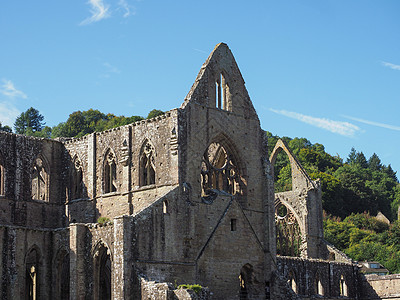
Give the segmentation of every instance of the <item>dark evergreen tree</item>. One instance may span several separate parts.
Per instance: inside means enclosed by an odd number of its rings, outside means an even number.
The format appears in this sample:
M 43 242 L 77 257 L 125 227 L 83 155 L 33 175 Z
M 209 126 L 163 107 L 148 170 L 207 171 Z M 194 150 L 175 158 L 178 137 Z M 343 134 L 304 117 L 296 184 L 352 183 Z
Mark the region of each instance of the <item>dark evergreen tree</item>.
M 380 171 L 382 167 L 381 161 L 377 154 L 376 153 L 372 153 L 374 154 L 369 158 L 368 163 L 368 167 L 373 171 Z
M 44 125 L 45 125 L 45 122 L 43 122 L 44 118 L 39 112 L 38 110 L 32 107 L 25 112 L 21 113 L 19 117 L 18 116 L 14 124 L 14 128 L 16 133 L 20 134 L 24 134 L 27 132 L 28 128 L 31 128 L 32 132 L 37 132 L 42 130 Z

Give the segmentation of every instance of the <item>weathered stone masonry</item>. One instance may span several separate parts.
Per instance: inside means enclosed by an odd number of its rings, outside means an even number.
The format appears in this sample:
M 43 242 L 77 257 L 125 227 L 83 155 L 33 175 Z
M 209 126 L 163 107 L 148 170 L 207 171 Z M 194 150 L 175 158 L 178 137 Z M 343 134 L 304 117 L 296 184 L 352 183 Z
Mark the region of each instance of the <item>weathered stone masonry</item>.
M 371 292 L 377 284 L 371 280 L 363 281 L 354 265 L 342 254 L 323 240 L 320 183 L 312 181 L 284 143 L 279 141 L 272 154 L 267 152 L 267 139 L 246 89 L 239 69 L 227 44 L 218 44 L 205 62 L 181 107 L 168 111 L 165 115 L 75 139 L 63 138 L 56 140 L 41 139 L 0 132 L 0 299 L 263 299 L 360 298 L 360 286 Z M 282 150 L 288 155 L 292 167 L 293 191 L 274 194 L 273 174 L 276 155 Z M 199 284 L 205 287 L 199 295 L 191 291 L 176 290 L 176 284 Z M 299 258 L 277 256 L 277 244 L 279 249 Z M 277 211 L 283 207 L 286 213 L 280 216 Z

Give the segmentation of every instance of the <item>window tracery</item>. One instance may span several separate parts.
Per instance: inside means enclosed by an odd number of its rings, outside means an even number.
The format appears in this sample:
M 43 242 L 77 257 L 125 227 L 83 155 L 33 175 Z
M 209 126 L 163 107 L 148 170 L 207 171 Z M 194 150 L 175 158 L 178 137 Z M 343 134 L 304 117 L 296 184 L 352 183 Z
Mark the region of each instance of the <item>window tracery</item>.
M 155 152 L 154 148 L 149 141 L 145 141 L 143 148 L 142 146 L 142 152 L 140 156 L 140 186 L 144 186 L 148 185 L 155 184 Z
M 202 196 L 207 196 L 211 194 L 213 189 L 228 192 L 226 193 L 234 194 L 238 193 L 240 189 L 239 180 L 240 182 L 240 177 L 237 165 L 232 155 L 219 143 L 211 143 L 207 149 L 203 156 L 201 168 L 201 174 Z
M 117 191 L 116 172 L 116 159 L 114 154 L 112 151 L 108 151 L 108 152 L 105 158 L 104 167 L 104 193 L 116 192 Z
M 277 250 L 277 254 L 283 256 L 290 256 L 299 257 L 301 253 L 301 233 L 299 225 L 297 220 L 293 212 L 287 207 L 278 200 L 275 210 L 276 232 Z
M 31 195 L 32 199 L 41 200 L 48 200 L 48 184 L 49 176 L 48 169 L 44 161 L 41 157 L 37 157 L 35 161 L 32 170 L 31 193 Z

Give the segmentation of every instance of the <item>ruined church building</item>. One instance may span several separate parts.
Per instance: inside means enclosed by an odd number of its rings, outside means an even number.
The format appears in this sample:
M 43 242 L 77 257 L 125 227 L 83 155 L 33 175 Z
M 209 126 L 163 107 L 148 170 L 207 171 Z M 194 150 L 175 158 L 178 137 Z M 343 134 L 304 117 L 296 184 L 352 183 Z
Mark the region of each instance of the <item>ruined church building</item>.
M 0 296 L 2 300 L 11 299 L 32 300 L 45 299 L 331 299 L 399 299 L 391 296 L 400 294 L 400 279 L 395 275 L 367 278 L 360 274 L 357 266 L 343 254 L 324 241 L 320 183 L 310 178 L 284 143 L 279 140 L 271 154 L 267 149 L 268 139 L 250 99 L 237 64 L 227 45 L 222 43 L 217 45 L 203 65 L 181 107 L 168 111 L 165 115 L 78 138 L 45 139 L 0 132 Z M 274 164 L 278 154 L 283 151 L 290 159 L 292 175 L 292 191 L 274 193 Z M 198 294 L 190 290 L 176 289 L 182 283 L 205 286 Z M 104 224 L 97 221 L 103 216 Z

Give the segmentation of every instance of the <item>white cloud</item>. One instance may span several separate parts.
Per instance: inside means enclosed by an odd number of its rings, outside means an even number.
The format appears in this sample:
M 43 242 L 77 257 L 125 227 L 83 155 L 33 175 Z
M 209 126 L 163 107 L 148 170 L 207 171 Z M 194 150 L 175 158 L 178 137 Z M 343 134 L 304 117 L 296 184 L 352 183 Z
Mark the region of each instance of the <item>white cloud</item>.
M 398 65 L 387 62 L 382 61 L 382 65 L 390 68 L 395 70 L 399 70 L 400 72 L 400 65 Z
M 320 128 L 330 131 L 330 132 L 338 134 L 349 137 L 354 137 L 355 133 L 361 130 L 358 126 L 347 122 L 336 121 L 324 118 L 320 118 L 309 116 L 294 112 L 284 110 L 280 110 L 270 109 L 272 112 L 292 118 L 311 125 Z
M 104 0 L 89 0 L 88 4 L 92 5 L 91 6 L 90 13 L 91 11 L 92 15 L 81 22 L 80 25 L 86 25 L 90 24 L 94 22 L 97 22 L 110 16 L 109 11 L 109 5 L 107 5 L 102 1 Z
M 10 80 L 3 79 L 2 81 L 3 83 L 0 88 L 0 93 L 10 98 L 17 98 L 17 97 L 25 99 L 27 98 L 26 94 L 19 90 L 15 88 L 15 87 L 12 81 Z
M 113 66 L 107 62 L 105 62 L 104 64 L 103 62 L 103 67 L 104 65 L 107 69 L 107 72 L 111 73 L 115 73 L 119 74 L 120 72 L 120 70 L 114 66 Z
M 118 4 L 119 8 L 123 10 L 124 12 L 123 17 L 126 18 L 130 16 L 135 14 L 134 7 L 128 4 L 126 0 L 119 0 Z
M 0 102 L 0 121 L 3 126 L 6 125 L 12 127 L 15 120 L 20 114 L 20 111 L 10 103 L 6 102 Z
M 400 126 L 396 126 L 382 123 L 371 121 L 363 119 L 353 117 L 349 116 L 343 115 L 343 117 L 356 121 L 366 124 L 375 126 L 384 128 L 393 130 L 400 131 Z

